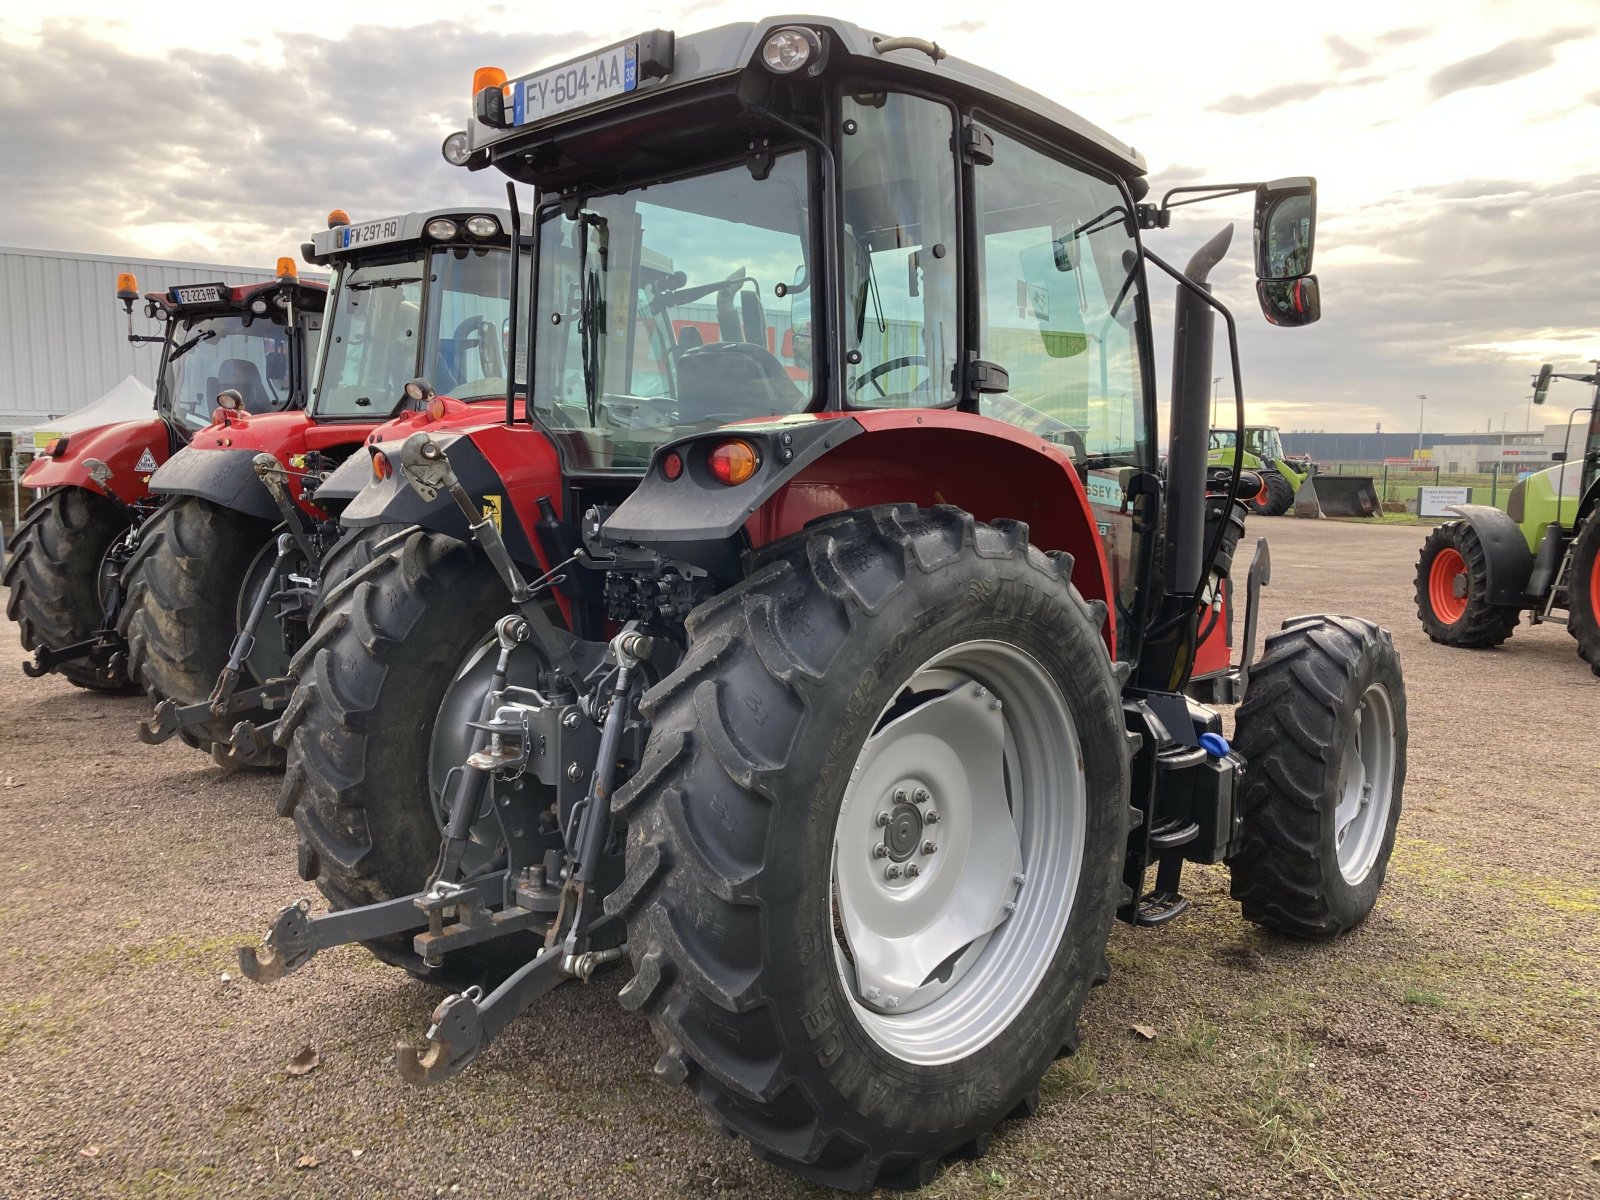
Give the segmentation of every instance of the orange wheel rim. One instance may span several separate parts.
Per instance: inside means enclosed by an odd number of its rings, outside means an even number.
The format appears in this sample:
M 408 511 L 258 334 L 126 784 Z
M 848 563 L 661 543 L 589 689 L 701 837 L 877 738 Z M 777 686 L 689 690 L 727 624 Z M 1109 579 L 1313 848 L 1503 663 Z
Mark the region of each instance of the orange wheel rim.
M 1254 500 L 1257 505 L 1264 506 L 1268 504 L 1270 499 L 1270 490 L 1267 484 L 1265 477 L 1262 477 L 1262 482 L 1259 490 Z
M 1590 611 L 1592 616 L 1600 619 L 1600 553 L 1597 553 L 1592 564 L 1589 589 Z
M 1445 624 L 1454 624 L 1464 616 L 1467 608 L 1467 601 L 1465 584 L 1467 572 L 1465 560 L 1456 549 L 1448 547 L 1440 550 L 1433 560 L 1429 574 L 1429 600 L 1435 615 Z M 1459 586 L 1462 594 L 1456 594 Z

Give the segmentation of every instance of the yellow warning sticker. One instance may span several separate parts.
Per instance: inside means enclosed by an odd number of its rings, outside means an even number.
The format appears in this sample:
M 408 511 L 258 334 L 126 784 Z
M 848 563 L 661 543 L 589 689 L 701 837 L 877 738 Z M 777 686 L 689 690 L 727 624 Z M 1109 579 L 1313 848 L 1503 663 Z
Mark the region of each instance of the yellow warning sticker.
M 486 494 L 483 499 L 482 513 L 484 517 L 491 521 L 497 532 L 503 532 L 502 499 L 501 495 L 490 495 Z

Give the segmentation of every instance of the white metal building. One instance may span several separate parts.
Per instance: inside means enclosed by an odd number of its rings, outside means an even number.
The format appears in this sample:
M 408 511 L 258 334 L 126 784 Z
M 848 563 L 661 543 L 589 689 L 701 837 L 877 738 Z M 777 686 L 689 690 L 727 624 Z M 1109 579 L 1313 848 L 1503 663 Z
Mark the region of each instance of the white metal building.
M 130 344 L 127 340 L 127 318 L 114 293 L 118 273 L 136 273 L 141 292 L 166 289 L 175 285 L 222 281 L 233 284 L 269 281 L 276 276 L 273 262 L 253 268 L 41 250 L 0 247 L 0 433 L 26 428 L 90 403 L 130 374 L 153 388 L 161 348 L 155 344 Z M 134 332 L 149 333 L 153 331 L 139 304 L 134 305 Z

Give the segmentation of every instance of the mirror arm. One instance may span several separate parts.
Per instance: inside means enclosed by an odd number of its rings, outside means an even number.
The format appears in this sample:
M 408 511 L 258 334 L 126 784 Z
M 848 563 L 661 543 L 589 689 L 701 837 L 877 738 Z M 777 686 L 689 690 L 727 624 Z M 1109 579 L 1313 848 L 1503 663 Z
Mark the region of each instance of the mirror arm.
M 1259 182 L 1205 185 L 1190 185 L 1175 187 L 1165 192 L 1159 205 L 1140 204 L 1136 205 L 1140 226 L 1145 229 L 1166 228 L 1170 226 L 1170 209 L 1258 191 L 1263 185 Z M 1173 200 L 1178 195 L 1185 195 L 1187 199 Z

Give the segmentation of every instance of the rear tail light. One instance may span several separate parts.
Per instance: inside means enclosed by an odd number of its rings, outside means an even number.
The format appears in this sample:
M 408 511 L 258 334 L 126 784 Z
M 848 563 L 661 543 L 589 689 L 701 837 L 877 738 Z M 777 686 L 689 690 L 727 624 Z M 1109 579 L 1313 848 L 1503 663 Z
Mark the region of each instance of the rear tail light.
M 393 476 L 393 467 L 391 461 L 386 453 L 380 450 L 373 450 L 372 455 L 372 473 L 375 481 L 385 481 Z
M 661 463 L 661 470 L 664 477 L 670 481 L 678 480 L 683 471 L 683 459 L 679 453 L 673 451 L 664 456 Z
M 755 448 L 751 443 L 741 439 L 732 439 L 718 444 L 709 452 L 707 464 L 712 475 L 725 485 L 734 486 L 747 481 L 756 473 L 759 461 Z

